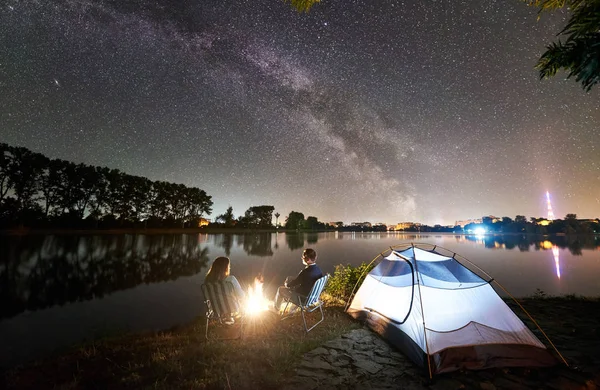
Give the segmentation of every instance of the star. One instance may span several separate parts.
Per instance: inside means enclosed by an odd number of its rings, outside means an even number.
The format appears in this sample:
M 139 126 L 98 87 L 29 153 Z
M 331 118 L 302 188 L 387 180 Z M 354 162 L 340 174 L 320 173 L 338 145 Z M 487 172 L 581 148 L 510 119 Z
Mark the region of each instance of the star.
M 22 146 L 52 158 L 118 169 L 128 174 L 200 188 L 213 197 L 213 217 L 232 206 L 237 216 L 252 206 L 273 205 L 283 217 L 293 210 L 327 221 L 417 222 L 447 224 L 484 215 L 545 215 L 545 188 L 552 192 L 556 213 L 574 213 L 583 218 L 597 216 L 600 182 L 596 180 L 600 159 L 598 88 L 588 93 L 563 76 L 540 81 L 533 64 L 565 20 L 549 17 L 538 23 L 535 10 L 520 2 L 490 3 L 467 0 L 430 7 L 421 2 L 344 3 L 343 8 L 322 1 L 307 14 L 290 12 L 289 4 L 267 1 L 230 3 L 211 0 L 173 7 L 171 1 L 133 2 L 128 6 L 110 0 L 57 2 L 52 0 L 13 3 L 0 16 L 1 77 L 6 116 L 0 116 L 3 143 Z

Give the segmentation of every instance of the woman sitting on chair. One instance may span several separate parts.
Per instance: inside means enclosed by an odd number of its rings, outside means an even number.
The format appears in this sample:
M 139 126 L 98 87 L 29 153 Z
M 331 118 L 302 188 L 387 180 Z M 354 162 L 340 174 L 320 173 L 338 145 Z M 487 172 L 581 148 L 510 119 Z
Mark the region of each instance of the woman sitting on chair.
M 240 302 L 245 299 L 245 294 L 237 279 L 232 275 L 230 275 L 230 258 L 221 256 L 215 259 L 205 278 L 205 283 L 213 283 L 223 281 L 227 282 L 231 282 L 234 288 L 235 295 Z

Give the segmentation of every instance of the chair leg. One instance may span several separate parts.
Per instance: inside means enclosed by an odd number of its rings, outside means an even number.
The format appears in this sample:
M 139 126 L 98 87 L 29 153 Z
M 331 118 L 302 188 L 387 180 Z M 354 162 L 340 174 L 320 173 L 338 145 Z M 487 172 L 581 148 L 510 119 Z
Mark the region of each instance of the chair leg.
M 307 326 L 305 315 L 305 310 L 302 308 L 300 308 L 303 321 L 305 329 L 305 330 L 308 334 L 309 330 Z
M 281 315 L 281 320 L 285 319 L 290 317 L 290 315 L 285 315 L 287 309 L 291 302 L 289 300 L 285 300 L 285 304 L 286 303 L 283 310 L 280 315 Z
M 210 322 L 208 315 L 207 318 L 206 323 L 205 334 L 206 340 L 209 340 L 208 336 L 209 320 Z
M 306 320 L 304 318 L 304 309 L 302 312 L 305 328 L 307 333 L 311 330 L 313 329 L 324 320 L 324 314 L 322 308 L 322 303 L 321 305 L 320 303 L 319 308 L 321 315 L 321 319 L 312 326 L 313 327 L 307 328 L 306 324 Z

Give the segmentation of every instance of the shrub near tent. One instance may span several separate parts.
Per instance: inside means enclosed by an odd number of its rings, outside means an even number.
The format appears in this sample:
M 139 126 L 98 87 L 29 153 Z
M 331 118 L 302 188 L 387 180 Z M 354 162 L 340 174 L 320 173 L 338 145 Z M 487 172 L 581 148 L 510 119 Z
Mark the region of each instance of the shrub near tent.
M 558 362 L 540 341 L 511 310 L 490 285 L 491 280 L 484 279 L 457 261 L 454 256 L 450 257 L 438 253 L 435 248 L 428 250 L 411 244 L 395 249 L 368 273 L 349 306 L 348 313 L 355 318 L 363 320 L 374 330 L 397 347 L 416 363 L 429 370 L 430 375 L 457 370 L 461 368 L 474 369 L 508 366 L 551 366 Z

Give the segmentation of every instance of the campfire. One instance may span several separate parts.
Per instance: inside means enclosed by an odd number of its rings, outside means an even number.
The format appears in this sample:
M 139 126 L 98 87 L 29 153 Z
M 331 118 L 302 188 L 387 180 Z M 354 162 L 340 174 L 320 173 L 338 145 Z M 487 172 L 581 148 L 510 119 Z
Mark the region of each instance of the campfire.
M 264 297 L 263 290 L 264 278 L 259 274 L 254 281 L 254 286 L 248 286 L 248 296 L 246 306 L 246 311 L 248 314 L 255 315 L 265 311 L 269 309 L 270 301 Z

